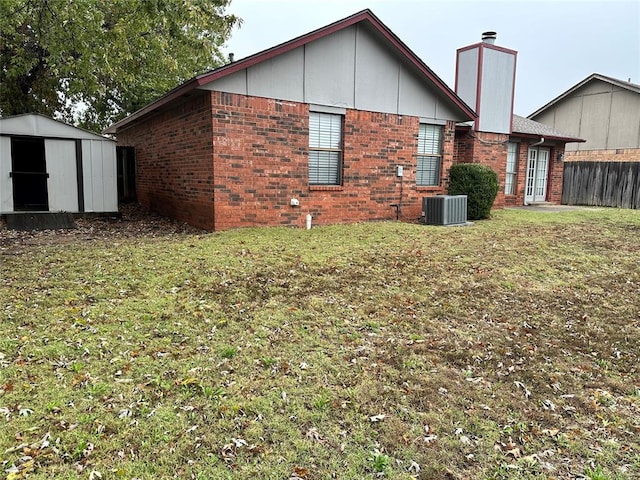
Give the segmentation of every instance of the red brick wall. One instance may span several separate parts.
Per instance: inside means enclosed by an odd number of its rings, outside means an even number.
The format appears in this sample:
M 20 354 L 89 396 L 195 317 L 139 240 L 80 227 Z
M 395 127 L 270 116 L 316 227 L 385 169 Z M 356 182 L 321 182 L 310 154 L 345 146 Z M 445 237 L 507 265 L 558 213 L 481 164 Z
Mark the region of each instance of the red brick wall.
M 304 226 L 308 212 L 312 215 L 314 224 L 343 223 L 397 218 L 393 204 L 400 204 L 400 218 L 418 220 L 422 210 L 422 196 L 446 193 L 448 174 L 454 158 L 454 122 L 447 122 L 443 142 L 443 184 L 436 187 L 419 187 L 415 186 L 419 121 L 417 117 L 349 110 L 344 115 L 343 185 L 338 187 L 310 186 L 308 180 L 308 130 L 309 106 L 305 104 L 217 92 L 204 92 L 200 95 L 118 133 L 118 145 L 135 146 L 137 169 L 137 194 L 139 202 L 159 213 L 210 230 L 222 230 L 244 226 L 277 225 Z M 397 165 L 404 166 L 404 177 L 396 177 Z M 289 205 L 292 198 L 299 200 L 300 206 Z
M 135 146 L 136 160 L 136 186 L 138 202 L 163 215 L 187 222 L 200 228 L 213 229 L 213 162 L 212 147 L 210 95 L 204 93 L 118 133 L 118 145 Z
M 565 161 L 611 161 L 615 162 L 622 161 L 636 162 L 640 161 L 640 148 L 634 149 L 620 149 L 598 150 L 586 150 L 565 152 Z
M 314 224 L 342 223 L 395 218 L 396 210 L 390 205 L 401 203 L 401 216 L 405 219 L 419 219 L 422 196 L 445 192 L 445 186 L 427 188 L 414 186 L 419 118 L 413 117 L 349 110 L 344 117 L 343 185 L 338 187 L 308 186 L 308 105 L 263 98 L 212 92 L 215 196 L 215 229 L 220 230 L 237 227 L 259 225 L 283 225 L 304 226 L 307 213 L 312 215 Z M 453 160 L 453 122 L 445 128 L 443 167 L 446 177 Z M 403 179 L 396 176 L 396 165 L 405 166 Z M 290 205 L 291 198 L 299 199 L 298 208 Z
M 564 170 L 563 163 L 559 158 L 559 156 L 564 156 L 564 144 L 559 144 L 550 148 L 549 168 L 549 172 L 547 190 L 547 201 L 554 204 L 560 204 L 562 199 L 563 177 Z
M 506 168 L 508 135 L 483 132 L 469 132 L 459 131 L 456 136 L 455 155 L 454 162 L 459 163 L 479 163 L 489 166 L 498 174 L 499 187 L 498 194 L 494 203 L 494 208 L 502 208 L 506 206 L 518 206 L 524 204 L 526 173 L 529 146 L 538 140 L 521 138 L 519 142 L 516 186 L 515 195 L 505 195 Z M 560 204 L 562 193 L 563 169 L 562 162 L 557 160 L 559 154 L 564 153 L 564 144 L 542 146 L 550 149 L 548 183 L 547 188 L 547 201 L 551 203 Z

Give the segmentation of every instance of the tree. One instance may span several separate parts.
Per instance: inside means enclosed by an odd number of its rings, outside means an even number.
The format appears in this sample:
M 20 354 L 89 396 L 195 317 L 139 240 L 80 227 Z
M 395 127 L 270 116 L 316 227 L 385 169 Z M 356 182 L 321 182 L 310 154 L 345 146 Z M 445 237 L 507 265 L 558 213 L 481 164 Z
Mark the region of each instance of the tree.
M 234 27 L 240 25 L 241 19 L 224 12 L 232 0 L 0 0 L 0 116 L 35 112 L 55 116 L 69 122 L 97 131 L 140 108 L 189 78 L 225 63 L 221 49 Z

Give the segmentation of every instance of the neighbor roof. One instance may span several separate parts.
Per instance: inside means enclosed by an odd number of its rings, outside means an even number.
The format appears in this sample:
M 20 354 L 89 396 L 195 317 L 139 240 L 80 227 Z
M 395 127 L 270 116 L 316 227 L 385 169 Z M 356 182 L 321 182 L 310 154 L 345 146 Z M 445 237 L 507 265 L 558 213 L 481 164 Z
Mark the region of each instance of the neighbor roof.
M 115 133 L 124 126 L 158 109 L 176 99 L 190 94 L 199 87 L 292 50 L 361 22 L 367 22 L 376 31 L 400 54 L 416 67 L 418 71 L 467 116 L 471 119 L 477 118 L 476 113 L 441 79 L 386 26 L 368 8 L 362 11 L 331 24 L 271 48 L 197 76 L 180 85 L 163 96 L 134 113 L 107 128 L 104 133 Z
M 560 95 L 555 98 L 545 105 L 529 115 L 527 118 L 531 118 L 536 116 L 543 112 L 550 107 L 559 102 L 586 84 L 594 80 L 599 80 L 619 87 L 640 94 L 640 85 L 624 81 L 603 75 L 596 73 L 589 76 Z
M 512 117 L 512 134 L 516 136 L 530 136 L 543 137 L 550 140 L 558 140 L 566 142 L 585 142 L 585 140 L 557 130 L 548 125 L 514 114 Z

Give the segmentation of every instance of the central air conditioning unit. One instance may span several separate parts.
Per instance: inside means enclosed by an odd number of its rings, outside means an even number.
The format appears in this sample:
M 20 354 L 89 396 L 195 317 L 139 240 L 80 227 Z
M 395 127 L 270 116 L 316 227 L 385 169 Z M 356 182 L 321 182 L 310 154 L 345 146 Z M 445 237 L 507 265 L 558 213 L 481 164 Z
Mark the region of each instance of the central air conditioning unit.
M 467 195 L 435 195 L 437 196 L 424 197 L 422 207 L 425 224 L 434 225 L 464 225 L 467 221 Z

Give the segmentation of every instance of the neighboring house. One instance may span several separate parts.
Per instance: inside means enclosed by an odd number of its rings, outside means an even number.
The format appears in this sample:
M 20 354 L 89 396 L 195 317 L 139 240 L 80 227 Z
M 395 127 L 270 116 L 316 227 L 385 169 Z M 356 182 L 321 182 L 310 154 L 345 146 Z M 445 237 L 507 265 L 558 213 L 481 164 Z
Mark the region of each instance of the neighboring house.
M 263 225 L 304 225 L 307 214 L 312 214 L 313 222 L 323 224 L 397 218 L 416 220 L 422 216 L 422 197 L 446 193 L 450 166 L 457 161 L 478 161 L 497 169 L 503 186 L 515 200 L 524 203 L 527 149 L 531 146 L 550 165 L 552 153 L 560 152 L 567 138 L 557 135 L 552 144 L 533 145 L 542 137 L 531 130 L 518 137 L 523 148 L 511 150 L 511 120 L 496 133 L 457 131 L 457 125 L 477 120 L 476 112 L 455 93 L 368 9 L 354 15 L 267 50 L 193 78 L 142 109 L 108 128 L 105 133 L 116 134 L 119 145 L 135 148 L 137 200 L 159 213 L 211 230 Z M 544 200 L 559 201 L 554 182 L 551 194 L 544 192 Z M 491 112 L 490 99 L 481 105 L 484 112 Z M 511 103 L 500 110 L 511 116 Z M 488 97 L 496 88 L 487 86 Z M 508 204 L 502 195 L 499 205 Z
M 0 214 L 11 214 L 17 212 L 68 212 L 73 213 L 90 212 L 113 213 L 118 211 L 116 169 L 116 143 L 112 140 L 38 114 L 26 114 L 0 118 Z
M 573 160 L 606 161 L 640 161 L 640 85 L 597 74 L 592 74 L 527 117 L 586 139 L 585 143 L 568 145 L 565 159 L 569 161 Z
M 495 45 L 496 32 L 485 32 L 481 42 L 457 50 L 456 81 L 456 91 L 464 101 L 474 108 L 479 117 L 473 125 L 458 125 L 456 132 L 456 149 L 455 162 L 481 163 L 490 166 L 498 175 L 500 188 L 493 208 L 536 203 L 560 203 L 562 194 L 563 170 L 562 162 L 566 142 L 583 142 L 577 136 L 565 133 L 549 126 L 513 114 L 517 52 Z

